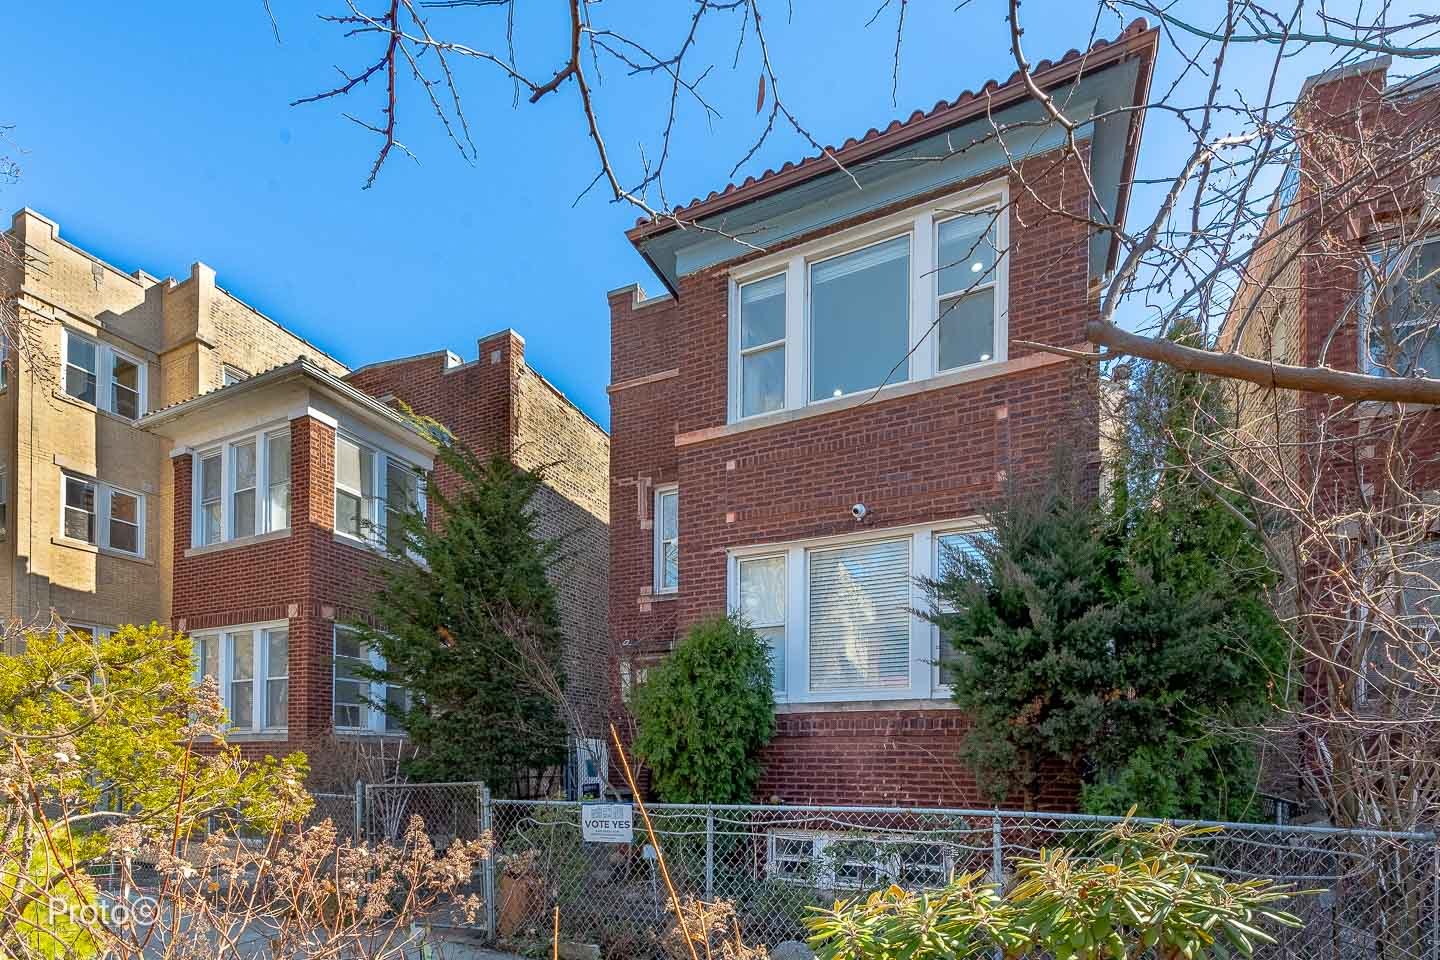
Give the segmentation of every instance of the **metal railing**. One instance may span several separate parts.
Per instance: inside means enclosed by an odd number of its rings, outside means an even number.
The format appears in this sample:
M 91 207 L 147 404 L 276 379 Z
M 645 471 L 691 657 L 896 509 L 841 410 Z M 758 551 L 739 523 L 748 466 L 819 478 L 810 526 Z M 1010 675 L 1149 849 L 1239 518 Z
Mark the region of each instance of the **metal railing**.
M 806 909 L 894 884 L 914 888 L 940 886 L 953 874 L 979 870 L 1003 884 L 1014 878 L 1016 863 L 1046 847 L 1084 848 L 1120 818 L 1058 813 L 884 807 L 647 804 L 671 876 L 681 896 L 733 902 L 746 941 L 771 945 L 804 938 Z M 421 818 L 437 843 L 493 833 L 495 848 L 474 885 L 485 896 L 484 931 L 491 939 L 548 941 L 553 908 L 559 906 L 564 939 L 600 945 L 603 957 L 664 957 L 662 939 L 673 921 L 655 859 L 638 820 L 631 843 L 596 843 L 582 839 L 580 802 L 492 800 L 482 784 L 371 785 L 354 797 L 354 814 L 368 840 L 395 839 L 413 815 Z M 1207 869 L 1231 879 L 1266 877 L 1315 893 L 1293 898 L 1285 907 L 1303 919 L 1302 928 L 1271 931 L 1280 942 L 1260 949 L 1258 956 L 1303 960 L 1440 960 L 1440 848 L 1434 834 L 1231 822 L 1188 842 L 1206 857 Z

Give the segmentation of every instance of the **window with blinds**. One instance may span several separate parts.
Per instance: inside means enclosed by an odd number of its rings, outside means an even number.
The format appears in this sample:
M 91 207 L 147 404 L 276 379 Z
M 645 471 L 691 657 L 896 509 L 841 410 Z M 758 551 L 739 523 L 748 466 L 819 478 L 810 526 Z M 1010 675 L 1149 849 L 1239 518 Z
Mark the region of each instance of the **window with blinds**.
M 810 689 L 815 692 L 861 690 L 887 687 L 908 688 L 911 604 L 910 540 L 906 539 L 809 551 L 809 653 Z

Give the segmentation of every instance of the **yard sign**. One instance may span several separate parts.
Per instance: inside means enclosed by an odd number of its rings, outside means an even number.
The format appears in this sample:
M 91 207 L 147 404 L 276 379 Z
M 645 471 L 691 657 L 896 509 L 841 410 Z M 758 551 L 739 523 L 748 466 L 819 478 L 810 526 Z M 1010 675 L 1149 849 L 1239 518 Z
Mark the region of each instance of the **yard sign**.
M 633 828 L 632 805 L 625 803 L 586 803 L 581 805 L 582 840 L 590 842 L 630 844 L 633 840 Z

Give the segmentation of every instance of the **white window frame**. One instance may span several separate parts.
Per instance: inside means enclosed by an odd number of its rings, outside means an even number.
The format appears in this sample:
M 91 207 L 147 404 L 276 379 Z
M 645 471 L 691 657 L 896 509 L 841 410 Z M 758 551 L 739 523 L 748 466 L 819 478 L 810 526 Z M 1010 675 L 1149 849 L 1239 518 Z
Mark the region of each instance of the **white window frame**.
M 91 476 L 62 469 L 60 473 L 59 486 L 60 509 L 58 538 L 73 543 L 86 543 L 102 551 L 128 557 L 145 558 L 147 554 L 147 504 L 146 495 L 140 492 L 101 481 Z M 65 521 L 67 482 L 70 478 L 94 487 L 94 540 L 81 540 L 67 534 Z M 137 502 L 137 551 L 132 551 L 113 546 L 110 541 L 111 502 L 116 493 L 135 498 Z
M 199 652 L 201 643 L 208 638 L 218 638 L 217 650 L 218 662 L 216 674 L 221 700 L 227 716 L 226 729 L 232 732 L 262 734 L 285 733 L 288 729 L 288 715 L 285 725 L 266 724 L 271 712 L 268 700 L 268 681 L 270 677 L 268 631 L 284 629 L 289 634 L 291 628 L 287 619 L 250 624 L 236 625 L 215 629 L 198 630 L 191 634 L 194 664 L 193 679 L 198 684 L 204 677 L 202 659 Z M 234 635 L 247 632 L 252 633 L 254 667 L 252 679 L 252 720 L 250 726 L 238 727 L 228 721 L 232 705 L 232 669 Z M 287 681 L 287 691 L 292 674 L 287 663 L 284 676 Z M 293 636 L 286 649 L 293 650 Z
M 62 327 L 61 346 L 61 382 L 60 389 L 67 397 L 81 403 L 88 402 L 69 393 L 66 389 L 66 373 L 70 363 L 70 345 L 72 337 L 81 340 L 93 346 L 96 354 L 96 395 L 94 404 L 96 408 L 128 421 L 142 417 L 148 412 L 148 363 L 129 352 L 97 338 L 67 327 Z M 138 394 L 136 418 L 132 418 L 116 412 L 114 400 L 114 360 L 118 356 L 136 365 Z
M 974 535 L 994 530 L 993 525 L 986 520 L 975 518 L 958 525 L 935 528 L 931 535 L 932 567 L 931 578 L 937 578 L 942 574 L 941 562 L 942 538 L 952 535 Z M 940 630 L 937 625 L 931 624 L 931 631 L 933 636 L 931 657 L 933 666 L 932 685 L 934 696 L 948 698 L 953 697 L 953 686 L 942 682 L 941 665 L 941 639 Z M 940 612 L 953 612 L 946 603 L 939 606 Z
M 1005 249 L 1001 242 L 1002 225 L 1008 218 L 1008 208 L 983 205 L 968 210 L 949 212 L 934 217 L 931 232 L 933 260 L 928 277 L 932 305 L 931 314 L 935 325 L 930 339 L 930 350 L 933 354 L 930 368 L 936 375 L 986 366 L 996 361 L 996 357 L 1008 348 L 1008 335 L 1000 335 L 1002 320 L 1007 312 L 1006 304 L 1002 304 L 1002 283 L 1008 270 L 1002 268 Z M 983 215 L 987 213 L 995 214 L 993 225 L 986 230 L 993 229 L 995 234 L 996 260 L 992 270 L 961 292 L 953 292 L 942 297 L 938 284 L 940 269 L 947 265 L 939 262 L 940 230 L 945 223 L 969 216 Z M 943 299 L 961 299 L 986 290 L 994 290 L 994 299 L 992 325 L 993 341 L 990 359 L 943 369 L 939 368 L 941 305 Z
M 387 481 L 388 464 L 392 461 L 402 464 L 416 474 L 418 506 L 422 516 L 428 516 L 428 500 L 426 494 L 426 471 L 412 461 L 351 433 L 337 429 L 332 462 L 337 464 L 332 495 L 333 531 L 336 536 L 371 549 L 384 549 L 387 543 L 388 528 Z M 338 445 L 342 440 L 356 445 L 372 454 L 372 495 L 369 509 L 374 515 L 366 519 L 363 491 L 343 486 L 339 480 L 338 459 Z M 362 500 L 362 535 L 357 537 L 339 527 L 338 494 L 343 491 Z
M 335 691 L 338 678 L 336 671 L 338 635 L 342 631 L 354 631 L 354 628 L 342 623 L 333 623 L 332 628 L 332 648 L 331 693 L 332 697 L 331 724 L 336 733 L 382 735 L 395 737 L 406 735 L 402 729 L 389 729 L 387 725 L 388 713 L 372 704 L 386 704 L 389 684 L 376 681 L 369 682 L 367 696 L 371 703 L 363 706 L 363 722 L 360 727 L 342 726 L 335 722 Z M 381 653 L 372 645 L 367 647 L 369 665 L 377 670 L 386 670 L 386 661 Z M 406 691 L 407 705 L 410 697 Z
M 734 317 L 732 350 L 734 374 L 733 420 L 742 420 L 766 416 L 786 409 L 789 400 L 785 382 L 788 378 L 789 355 L 790 351 L 788 336 L 790 295 L 788 276 L 784 270 L 733 283 L 733 308 L 731 312 Z M 742 287 L 773 279 L 777 277 L 786 277 L 783 284 L 782 294 L 786 307 L 786 328 L 779 339 L 745 348 L 742 341 Z M 743 383 L 744 357 L 767 352 L 776 349 L 785 350 L 786 363 L 782 370 L 782 402 L 779 409 L 748 414 L 743 414 Z
M 680 540 L 679 529 L 679 484 L 664 484 L 654 487 L 652 501 L 652 591 L 657 594 L 672 594 L 678 592 L 680 579 L 678 561 Z M 673 538 L 663 538 L 662 520 L 663 512 L 663 499 L 672 495 L 676 497 L 676 530 L 673 539 L 676 548 L 677 562 L 676 584 L 672 585 L 664 585 L 664 545 Z
M 227 363 L 222 365 L 222 387 L 231 385 L 242 382 L 249 378 L 249 374 L 239 368 Z
M 256 455 L 255 536 L 289 529 L 289 517 L 285 526 L 272 526 L 269 505 L 270 480 L 268 439 L 279 434 L 291 435 L 288 421 L 230 437 L 192 452 L 192 547 L 211 546 L 235 540 L 234 496 L 235 492 L 235 447 L 250 442 L 255 443 Z M 221 458 L 221 523 L 219 539 L 208 545 L 204 540 L 203 481 L 203 460 L 218 453 Z M 291 515 L 294 508 L 294 492 L 292 488 Z
M 1361 315 L 1358 330 L 1359 362 L 1362 372 L 1375 376 L 1390 378 L 1395 375 L 1373 363 L 1370 348 L 1371 325 L 1374 317 L 1376 290 L 1373 274 L 1367 270 L 1362 277 Z M 1365 253 L 1375 267 L 1383 268 L 1392 256 L 1398 256 L 1403 249 L 1390 244 L 1377 244 L 1368 248 Z M 1423 248 L 1433 244 L 1440 244 L 1440 231 L 1411 242 L 1414 248 L 1412 258 L 1418 258 Z M 1440 374 L 1436 371 L 1428 371 L 1429 376 L 1434 377 Z M 1430 334 L 1440 339 L 1440 329 Z M 1412 262 L 1407 260 L 1405 266 Z
M 777 695 L 783 693 L 789 683 L 788 666 L 788 651 L 790 643 L 789 570 L 789 555 L 783 551 L 777 552 L 737 556 L 735 560 L 735 604 L 738 609 L 741 605 L 741 591 L 742 585 L 741 568 L 747 563 L 778 559 L 785 565 L 787 587 L 782 620 L 778 623 L 752 623 L 748 625 L 755 629 L 781 629 L 780 654 L 782 669 L 785 673 L 786 684 L 776 687 L 772 684 L 772 688 Z
M 854 533 L 782 543 L 763 543 L 727 549 L 727 606 L 732 612 L 740 613 L 739 568 L 740 560 L 783 554 L 787 557 L 785 689 L 774 692 L 777 703 L 826 703 L 878 701 L 948 700 L 951 692 L 938 684 L 937 637 L 934 625 L 914 611 L 926 610 L 930 601 L 920 582 L 935 575 L 937 553 L 934 540 L 937 534 L 985 529 L 989 524 L 982 516 L 976 515 L 929 523 L 863 530 Z M 899 540 L 910 540 L 909 685 L 841 691 L 811 691 L 809 676 L 809 557 L 812 550 Z
M 933 885 L 926 885 L 926 890 L 944 887 L 954 869 L 955 853 L 953 845 L 921 840 L 912 836 L 846 834 L 824 831 L 778 830 L 767 833 L 766 856 L 766 876 L 774 881 L 821 890 L 847 890 L 878 889 L 892 884 L 901 884 L 903 870 L 902 851 L 909 846 L 936 846 L 942 850 L 942 863 L 935 875 Z M 838 878 L 833 864 L 827 855 L 829 848 L 851 842 L 871 844 L 877 848 L 877 856 L 872 860 L 847 862 L 861 863 L 875 871 L 875 882 L 867 886 Z M 776 852 L 779 840 L 797 841 L 810 844 L 808 856 L 800 857 Z M 781 862 L 809 864 L 809 876 L 786 875 L 778 869 Z
M 1007 178 L 999 179 L 863 224 L 852 229 L 738 266 L 730 272 L 728 315 L 728 422 L 737 423 L 809 408 L 817 408 L 872 392 L 873 388 L 835 398 L 809 399 L 811 370 L 809 270 L 812 264 L 906 235 L 910 236 L 909 361 L 880 391 L 1003 363 L 1008 360 L 1009 268 L 1009 191 Z M 993 276 L 995 288 L 995 348 L 989 361 L 943 371 L 938 370 L 939 351 L 937 278 L 938 224 L 958 216 L 988 210 L 1000 211 L 994 224 L 997 255 Z M 781 273 L 785 274 L 785 403 L 777 410 L 741 416 L 740 287 Z

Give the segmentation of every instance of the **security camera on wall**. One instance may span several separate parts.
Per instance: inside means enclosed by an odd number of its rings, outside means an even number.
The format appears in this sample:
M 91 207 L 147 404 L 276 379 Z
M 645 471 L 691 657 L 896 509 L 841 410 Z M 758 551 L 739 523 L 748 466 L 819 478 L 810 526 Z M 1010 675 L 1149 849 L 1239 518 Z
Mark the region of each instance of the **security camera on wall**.
M 864 503 L 856 503 L 851 508 L 851 512 L 853 519 L 857 522 L 863 522 L 868 513 L 868 509 Z

